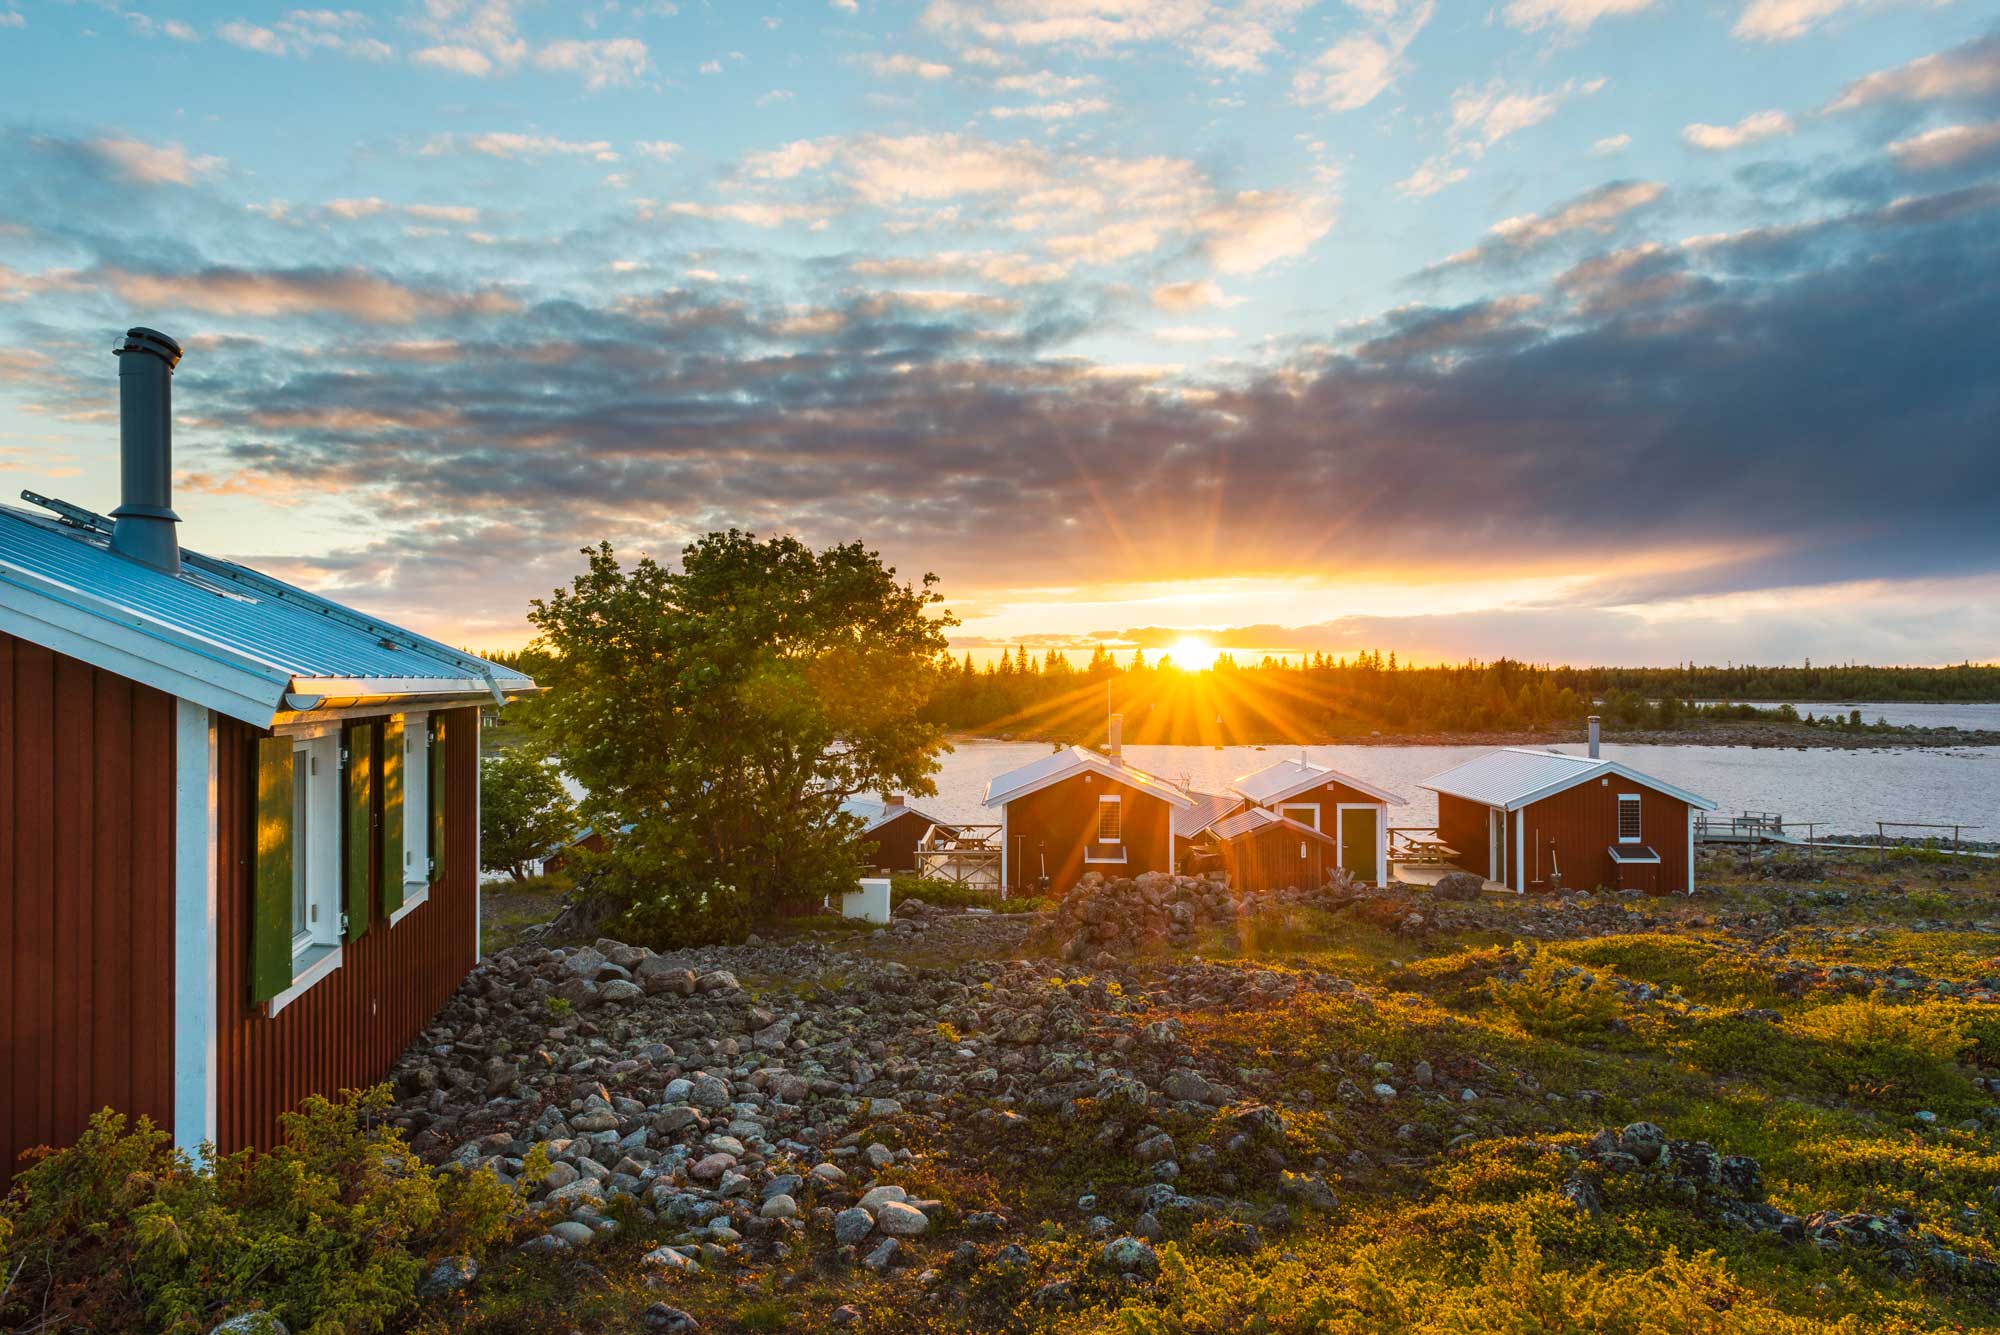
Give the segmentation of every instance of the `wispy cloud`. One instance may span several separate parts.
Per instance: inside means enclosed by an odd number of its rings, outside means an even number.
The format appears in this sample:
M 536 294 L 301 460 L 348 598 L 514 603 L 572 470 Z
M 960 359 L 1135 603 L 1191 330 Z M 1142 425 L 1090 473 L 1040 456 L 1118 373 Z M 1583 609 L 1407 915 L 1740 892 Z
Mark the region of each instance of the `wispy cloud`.
M 1866 76 L 1849 84 L 1828 109 L 1837 112 L 1884 104 L 1913 104 L 1986 100 L 2000 96 L 2000 34 L 1991 35 Z
M 1681 133 L 1682 140 L 1693 148 L 1708 152 L 1726 152 L 1792 134 L 1796 127 L 1791 117 L 1780 110 L 1766 110 L 1747 115 L 1732 125 L 1717 125 L 1697 122 L 1685 126 Z
M 433 157 L 454 153 L 468 153 L 503 159 L 522 160 L 568 156 L 584 156 L 599 162 L 615 162 L 620 158 L 607 140 L 565 140 L 558 137 L 517 132 L 486 132 L 470 134 L 445 134 L 432 137 L 421 149 L 421 155 Z
M 85 147 L 102 159 L 114 165 L 126 179 L 145 184 L 191 185 L 198 177 L 217 171 L 226 163 L 219 156 L 190 154 L 180 143 L 155 144 L 134 138 L 112 135 L 103 135 L 87 141 Z
M 1526 31 L 1537 31 L 1554 25 L 1570 33 L 1582 32 L 1604 17 L 1634 14 L 1652 8 L 1657 0 L 1511 0 L 1503 12 L 1508 24 Z
M 1337 41 L 1296 72 L 1291 83 L 1291 96 L 1296 103 L 1337 111 L 1350 111 L 1365 107 L 1390 88 L 1407 69 L 1405 52 L 1433 14 L 1432 0 L 1422 0 L 1405 8 L 1394 0 L 1353 6 L 1373 21 Z

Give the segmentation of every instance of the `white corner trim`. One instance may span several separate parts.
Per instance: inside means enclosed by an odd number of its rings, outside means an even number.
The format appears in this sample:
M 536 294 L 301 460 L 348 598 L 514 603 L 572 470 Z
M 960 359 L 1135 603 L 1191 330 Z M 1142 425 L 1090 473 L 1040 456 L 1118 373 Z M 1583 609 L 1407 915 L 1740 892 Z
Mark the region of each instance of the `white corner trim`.
M 197 1154 L 203 1142 L 214 1143 L 218 1133 L 218 1070 L 217 944 L 218 934 L 216 736 L 210 710 L 201 703 L 177 698 L 175 753 L 176 823 L 174 842 L 175 913 L 174 946 L 174 1142 L 181 1150 Z
M 473 826 L 474 852 L 473 856 L 475 895 L 474 925 L 475 931 L 475 963 L 483 957 L 483 850 L 482 846 L 483 748 L 484 709 L 474 712 L 475 763 L 474 768 L 474 802 L 475 808 Z
M 1690 897 L 1695 891 L 1695 841 L 1694 837 L 1695 821 L 1694 808 L 1690 807 L 1686 813 L 1687 883 L 1686 892 Z
M 1011 883 L 1009 879 L 1009 833 L 1008 808 L 1003 805 L 1001 809 L 1002 818 L 1001 825 L 1000 891 L 1003 902 L 1008 896 Z
M 405 886 L 405 898 L 403 904 L 389 916 L 388 923 L 392 928 L 418 908 L 430 901 L 431 886 L 427 882 L 422 888 L 413 893 Z
M 1525 874 L 1525 808 L 1515 810 L 1515 836 L 1514 843 L 1515 883 L 1519 894 L 1525 895 L 1527 888 L 1527 882 Z
M 336 944 L 329 947 L 315 947 L 315 951 L 324 951 L 296 975 L 291 986 L 271 999 L 268 1014 L 273 1017 L 316 984 L 341 968 L 343 947 Z

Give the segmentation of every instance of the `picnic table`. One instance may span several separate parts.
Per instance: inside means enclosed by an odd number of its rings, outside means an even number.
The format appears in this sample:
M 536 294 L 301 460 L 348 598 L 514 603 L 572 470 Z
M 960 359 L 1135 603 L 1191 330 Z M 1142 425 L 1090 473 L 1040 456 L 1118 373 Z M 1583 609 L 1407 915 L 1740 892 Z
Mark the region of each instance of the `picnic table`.
M 1404 836 L 1405 845 L 1413 856 L 1405 860 L 1421 862 L 1436 862 L 1445 861 L 1458 856 L 1460 852 L 1437 838 L 1428 837 Z

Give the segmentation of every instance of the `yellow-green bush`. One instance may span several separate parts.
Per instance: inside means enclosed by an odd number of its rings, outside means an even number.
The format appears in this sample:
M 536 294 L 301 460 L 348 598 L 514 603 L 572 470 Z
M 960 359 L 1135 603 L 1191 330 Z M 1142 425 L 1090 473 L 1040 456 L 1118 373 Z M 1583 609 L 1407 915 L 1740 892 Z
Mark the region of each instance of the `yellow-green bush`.
M 390 1100 L 386 1086 L 331 1101 L 315 1097 L 284 1118 L 285 1144 L 267 1153 L 245 1151 L 196 1164 L 145 1118 L 129 1131 L 123 1115 L 101 1111 L 74 1145 L 45 1155 L 23 1173 L 0 1206 L 0 1277 L 13 1277 L 0 1300 L 0 1329 L 13 1329 L 32 1314 L 43 1328 L 64 1330 L 202 1332 L 229 1315 L 261 1307 L 300 1335 L 378 1331 L 411 1308 L 427 1261 L 450 1254 L 480 1255 L 506 1234 L 515 1196 L 490 1174 L 431 1170 L 378 1117 Z
M 1622 1000 L 1603 979 L 1576 972 L 1565 977 L 1563 967 L 1551 953 L 1539 952 L 1519 980 L 1491 979 L 1486 986 L 1494 1000 L 1530 1032 L 1546 1036 L 1568 1036 L 1603 1031 L 1622 1013 Z

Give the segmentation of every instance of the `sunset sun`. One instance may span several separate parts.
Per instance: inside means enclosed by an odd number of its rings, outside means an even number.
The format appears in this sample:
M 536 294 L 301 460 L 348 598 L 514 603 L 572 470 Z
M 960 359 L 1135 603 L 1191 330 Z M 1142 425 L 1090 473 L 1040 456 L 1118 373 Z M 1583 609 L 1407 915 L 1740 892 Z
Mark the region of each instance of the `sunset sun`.
M 1183 636 L 1171 645 L 1169 653 L 1175 665 L 1189 671 L 1202 671 L 1212 667 L 1218 656 L 1219 650 L 1206 640 L 1193 636 Z

